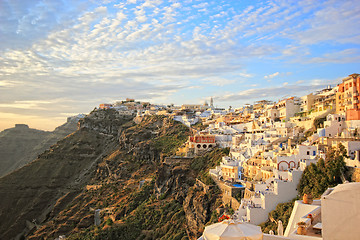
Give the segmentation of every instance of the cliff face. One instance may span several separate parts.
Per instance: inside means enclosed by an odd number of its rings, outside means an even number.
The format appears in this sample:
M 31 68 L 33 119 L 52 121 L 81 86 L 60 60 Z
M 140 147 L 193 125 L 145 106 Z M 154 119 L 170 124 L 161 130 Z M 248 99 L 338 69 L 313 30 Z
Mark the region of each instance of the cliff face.
M 194 186 L 198 177 L 207 171 L 207 163 L 214 155 L 203 156 L 199 164 L 192 166 L 196 159 L 168 164 L 164 162 L 165 158 L 172 155 L 187 138 L 190 133 L 187 127 L 168 118 L 156 116 L 143 118 L 139 124 L 135 124 L 130 117 L 122 116 L 111 110 L 99 110 L 93 112 L 87 117 L 80 121 L 79 130 L 59 142 L 43 154 L 35 161 L 0 180 L 0 239 L 10 239 L 21 233 L 28 239 L 51 239 L 63 235 L 70 239 L 195 239 L 205 224 L 211 220 L 211 215 L 220 196 L 216 191 L 204 193 L 202 189 Z M 94 212 L 97 208 L 101 210 L 101 225 L 94 227 Z M 221 151 L 218 151 L 217 158 L 221 158 Z
M 212 220 L 211 219 L 211 217 L 215 212 L 215 207 L 218 206 L 215 201 L 219 199 L 219 192 L 215 192 L 214 190 L 211 190 L 206 194 L 201 187 L 194 187 L 189 190 L 183 206 L 186 218 L 187 228 L 187 232 L 190 239 L 197 239 L 202 233 L 205 227 L 205 224 Z M 218 219 L 215 217 L 212 221 Z
M 38 224 L 46 220 L 51 212 L 56 201 L 61 197 L 68 194 L 71 196 L 76 192 L 83 189 L 84 186 L 95 172 L 97 161 L 103 157 L 111 148 L 116 140 L 116 136 L 101 134 L 90 128 L 82 128 L 62 140 L 40 155 L 36 160 L 25 166 L 0 179 L 0 239 L 10 239 L 23 232 L 23 230 L 33 222 Z
M 1 177 L 23 166 L 36 159 L 36 157 L 47 149 L 52 145 L 77 129 L 77 121 L 80 120 L 76 117 L 70 117 L 67 122 L 57 128 L 52 132 L 38 130 L 29 128 L 27 125 L 21 124 L 17 124 L 14 128 L 6 129 L 0 133 L 0 177 Z

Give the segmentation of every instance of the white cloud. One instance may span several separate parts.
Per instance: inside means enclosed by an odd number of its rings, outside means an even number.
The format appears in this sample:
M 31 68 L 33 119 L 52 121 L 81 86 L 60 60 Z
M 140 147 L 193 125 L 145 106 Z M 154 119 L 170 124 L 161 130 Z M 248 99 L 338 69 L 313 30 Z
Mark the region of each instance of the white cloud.
M 237 81 L 230 79 L 229 79 L 218 77 L 207 77 L 209 78 L 205 78 L 201 80 L 203 82 L 207 84 L 210 84 L 216 86 L 223 86 L 235 83 Z
M 8 87 L 12 87 L 16 85 L 17 83 L 13 81 L 9 81 L 3 80 L 1 81 L 0 82 L 0 88 L 3 87 L 3 88 Z
M 264 79 L 269 79 L 266 81 L 271 82 L 271 78 L 272 79 L 276 77 L 280 77 L 280 76 L 282 77 L 292 75 L 292 72 L 285 72 L 281 73 L 279 72 L 275 72 L 275 73 L 264 76 Z
M 271 79 L 279 75 L 280 73 L 279 72 L 275 72 L 275 73 L 268 75 L 264 76 L 265 79 Z
M 301 96 L 323 88 L 325 88 L 329 85 L 333 84 L 337 81 L 332 80 L 318 79 L 310 81 L 305 84 L 284 84 L 280 86 L 275 86 L 263 88 L 255 88 L 249 89 L 235 93 L 230 93 L 222 96 L 220 95 L 217 96 L 216 99 L 221 102 L 227 102 L 243 100 L 259 100 L 262 98 L 266 98 L 270 100 L 278 100 L 286 96 L 296 96 L 300 97 Z
M 45 101 L 33 100 L 29 100 L 27 101 L 15 101 L 12 103 L 0 103 L 0 108 L 10 108 L 29 109 L 33 109 L 31 110 L 38 109 L 42 109 L 44 110 L 47 109 L 40 105 L 52 104 L 54 102 L 52 101 Z
M 297 40 L 302 44 L 315 44 L 321 42 L 326 42 L 331 41 L 341 43 L 351 43 L 358 44 L 360 40 L 360 28 L 354 28 L 354 23 L 360 22 L 360 17 L 359 13 L 360 9 L 360 5 L 353 1 L 349 0 L 343 1 L 327 1 L 323 2 L 321 8 L 312 15 L 309 19 L 305 20 L 307 27 L 304 31 L 294 33 L 292 37 Z
M 291 46 L 286 46 L 282 51 L 283 56 L 287 57 L 290 56 L 297 56 L 295 57 L 310 55 L 310 53 L 309 49 L 303 46 L 295 46 L 289 45 Z
M 143 7 L 153 8 L 159 5 L 164 1 L 161 0 L 145 0 L 145 2 L 140 6 Z
M 207 2 L 204 2 L 200 3 L 192 6 L 195 8 L 204 8 L 209 6 L 209 3 Z
M 0 9 L 0 15 L 8 19 L 0 27 L 0 104 L 16 103 L 18 107 L 35 106 L 38 114 L 46 114 L 44 109 L 52 113 L 63 112 L 72 107 L 75 101 L 83 101 L 77 109 L 82 112 L 85 106 L 97 105 L 98 101 L 111 101 L 125 95 L 149 100 L 166 99 L 182 89 L 188 89 L 192 86 L 200 86 L 207 91 L 213 86 L 234 86 L 233 92 L 237 92 L 239 88 L 234 82 L 251 81 L 254 76 L 246 69 L 249 63 L 256 67 L 256 63 L 263 61 L 271 61 L 275 65 L 279 59 L 291 65 L 295 62 L 322 64 L 331 63 L 358 63 L 360 54 L 356 43 L 345 48 L 342 44 L 354 41 L 359 35 L 359 31 L 348 25 L 350 20 L 355 21 L 358 17 L 353 15 L 358 6 L 350 10 L 348 1 L 336 3 L 341 9 L 335 16 L 337 21 L 336 28 L 347 27 L 341 34 L 352 32 L 337 39 L 330 37 L 325 13 L 333 13 L 330 3 L 313 3 L 278 1 L 258 4 L 242 9 L 212 1 L 205 2 L 191 1 L 129 0 L 121 4 L 101 6 L 101 2 L 74 5 L 72 10 L 63 10 L 62 2 L 52 4 L 48 1 L 37 0 L 21 1 L 14 0 L 5 2 L 5 7 Z M 276 72 L 263 76 L 267 81 L 289 75 L 293 70 L 280 65 Z M 259 91 L 254 87 L 239 94 L 229 93 L 234 99 L 247 98 L 253 94 L 273 94 Z M 65 98 L 57 110 L 49 110 L 46 103 L 30 103 L 26 101 L 52 101 Z M 320 46 L 311 47 L 311 43 L 320 43 L 324 41 L 332 42 L 331 49 Z M 17 114 L 20 108 L 12 109 L 7 105 L 2 105 L 3 109 Z M 296 89 L 289 79 L 283 89 Z M 310 36 L 316 29 L 327 37 Z M 198 10 L 206 8 L 209 14 L 198 13 Z M 303 20 L 302 10 L 307 13 L 308 19 Z M 322 54 L 313 53 L 317 48 L 321 48 Z M 279 93 L 283 91 L 275 88 L 270 90 Z M 41 5 L 46 2 L 49 10 Z
M 239 73 L 236 73 L 235 76 L 238 76 L 244 78 L 249 78 L 254 77 L 254 75 L 249 73 L 243 72 Z
M 360 62 L 360 53 L 359 49 L 355 48 L 350 48 L 352 49 L 345 49 L 340 51 L 325 53 L 324 55 L 305 59 L 301 59 L 300 61 L 311 63 L 336 63 L 340 64 L 356 62 Z
M 173 8 L 180 8 L 181 6 L 182 5 L 178 2 L 176 2 L 171 5 Z

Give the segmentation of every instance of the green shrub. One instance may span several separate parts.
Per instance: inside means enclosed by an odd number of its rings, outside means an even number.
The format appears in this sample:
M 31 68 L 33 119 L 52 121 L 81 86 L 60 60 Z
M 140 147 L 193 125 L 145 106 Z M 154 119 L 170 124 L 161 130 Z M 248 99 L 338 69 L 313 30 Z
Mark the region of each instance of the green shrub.
M 113 225 L 113 222 L 111 218 L 109 218 L 107 219 L 105 224 L 110 226 Z
M 315 198 L 320 197 L 327 188 L 335 186 L 340 183 L 342 183 L 341 176 L 346 170 L 345 166 L 344 157 L 346 157 L 346 151 L 343 145 L 339 144 L 337 149 L 330 149 L 327 153 L 325 161 L 320 158 L 316 164 L 310 164 L 304 171 L 300 180 L 298 188 L 299 194 L 301 196 L 305 193 L 311 193 Z
M 275 210 L 271 211 L 269 214 L 269 219 L 265 222 L 259 225 L 264 233 L 268 233 L 271 229 L 272 230 L 277 234 L 278 220 L 281 220 L 285 229 L 287 225 L 292 212 L 293 206 L 296 199 L 293 199 L 292 201 L 285 203 L 281 203 L 277 205 Z

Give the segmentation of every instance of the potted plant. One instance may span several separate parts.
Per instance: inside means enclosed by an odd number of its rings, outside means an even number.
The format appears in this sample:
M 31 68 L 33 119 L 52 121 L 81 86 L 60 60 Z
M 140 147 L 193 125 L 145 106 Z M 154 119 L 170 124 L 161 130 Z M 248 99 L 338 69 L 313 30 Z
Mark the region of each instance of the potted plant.
M 229 216 L 224 213 L 221 217 L 218 218 L 218 222 L 223 222 L 221 221 L 226 220 L 230 219 L 230 216 Z
M 307 217 L 308 218 L 311 220 L 311 225 L 313 223 L 314 219 L 315 218 L 311 215 L 313 214 L 308 214 Z
M 312 197 L 311 193 L 307 192 L 305 194 L 304 192 L 303 199 L 303 203 L 306 204 L 312 204 L 313 200 L 313 195 Z
M 298 235 L 306 235 L 307 231 L 306 224 L 305 222 L 298 222 L 297 225 L 298 225 L 297 232 Z

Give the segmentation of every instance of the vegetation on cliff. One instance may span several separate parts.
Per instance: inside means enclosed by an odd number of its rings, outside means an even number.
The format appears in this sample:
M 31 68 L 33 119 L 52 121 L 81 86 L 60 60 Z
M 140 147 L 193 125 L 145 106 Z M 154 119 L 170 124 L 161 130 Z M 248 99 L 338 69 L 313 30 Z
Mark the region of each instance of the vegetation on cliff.
M 199 179 L 203 182 L 208 185 L 214 185 L 215 183 L 211 177 L 209 175 L 209 170 L 214 168 L 220 164 L 222 157 L 223 156 L 227 156 L 229 152 L 229 148 L 225 148 L 221 149 L 217 148 L 216 149 L 212 151 L 201 156 L 199 156 L 195 157 L 191 164 L 191 168 L 199 172 Z
M 60 141 L 50 149 L 40 155 L 37 161 L 0 180 L 1 209 L 10 209 L 5 212 L 0 212 L 1 218 L 11 221 L 1 223 L 0 238 L 10 239 L 20 232 L 27 239 L 51 239 L 64 235 L 69 239 L 197 239 L 205 225 L 216 220 L 215 208 L 220 204 L 221 195 L 217 188 L 206 189 L 196 179 L 210 185 L 212 180 L 208 175 L 208 170 L 218 164 L 225 152 L 218 148 L 193 159 L 189 158 L 179 159 L 175 158 L 168 162 L 164 160 L 173 154 L 180 145 L 184 143 L 190 134 L 190 129 L 178 122 L 166 117 L 158 116 L 145 117 L 137 124 L 132 120 L 132 116 L 123 116 L 112 110 L 96 110 L 80 121 L 79 130 Z M 101 209 L 101 224 L 94 227 L 94 213 L 95 209 Z
M 145 184 L 140 190 L 132 192 L 128 197 L 116 204 L 110 204 L 109 206 L 114 207 L 115 217 L 115 222 L 106 216 L 104 216 L 105 221 L 98 227 L 90 226 L 82 232 L 74 233 L 66 239 L 130 239 L 181 239 L 187 236 L 184 226 L 185 224 L 184 212 L 181 204 L 172 198 L 157 200 L 153 190 L 154 188 L 154 180 Z M 118 197 L 113 195 L 113 200 Z M 111 192 L 108 188 L 107 190 Z
M 294 203 L 296 199 L 293 199 L 292 201 L 285 203 L 281 203 L 277 205 L 276 209 L 270 212 L 268 220 L 260 225 L 262 232 L 267 233 L 269 233 L 270 230 L 274 231 L 275 234 L 277 234 L 278 222 L 280 220 L 282 221 L 284 229 L 286 229 L 289 220 L 293 209 Z
M 301 196 L 305 193 L 311 193 L 313 197 L 317 198 L 321 196 L 327 188 L 336 186 L 338 184 L 343 183 L 341 178 L 344 174 L 346 170 L 345 165 L 344 158 L 346 155 L 346 151 L 343 145 L 339 144 L 337 148 L 333 148 L 328 151 L 326 155 L 325 161 L 320 158 L 316 164 L 310 164 L 304 171 L 300 180 L 298 188 L 299 195 Z
M 115 221 L 110 224 L 105 220 L 100 227 L 91 227 L 84 231 L 72 234 L 68 239 L 165 239 L 197 239 L 207 223 L 217 221 L 217 216 L 213 217 L 216 206 L 220 205 L 220 191 L 215 187 L 206 193 L 203 189 L 195 184 L 195 179 L 200 177 L 202 174 L 201 170 L 206 170 L 213 164 L 220 161 L 224 151 L 220 149 L 215 150 L 197 158 L 191 163 L 171 166 L 162 164 L 156 168 L 156 172 L 148 182 L 144 184 L 141 189 L 133 191 L 126 196 L 119 193 L 111 195 L 113 199 L 118 199 L 117 204 L 113 203 L 108 206 L 115 207 L 114 211 Z M 192 166 L 198 166 L 194 170 Z M 112 191 L 109 186 L 108 191 Z M 210 162 L 209 166 L 206 162 Z

